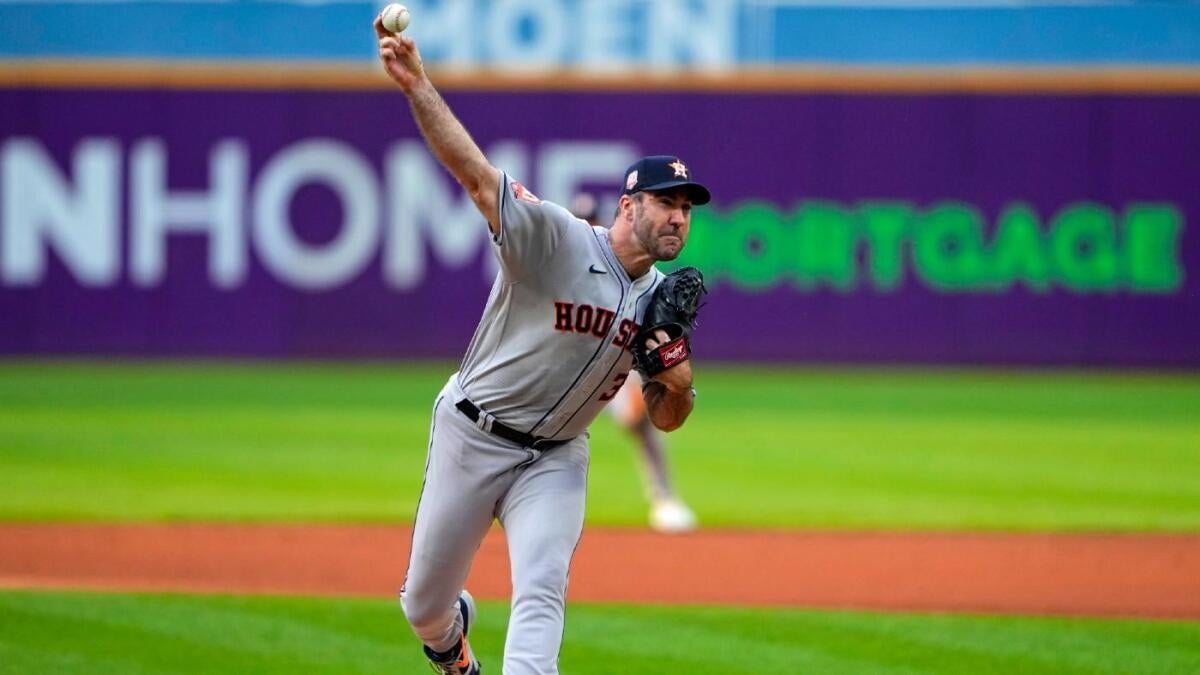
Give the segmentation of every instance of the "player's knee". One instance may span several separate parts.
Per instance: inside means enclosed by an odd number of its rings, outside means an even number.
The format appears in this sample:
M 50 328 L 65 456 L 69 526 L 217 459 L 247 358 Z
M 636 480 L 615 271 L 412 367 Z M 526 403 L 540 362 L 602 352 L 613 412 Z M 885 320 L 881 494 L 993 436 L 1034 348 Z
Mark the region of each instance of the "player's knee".
M 448 624 L 453 622 L 455 609 L 452 601 L 444 601 L 436 597 L 431 593 L 422 593 L 407 587 L 401 592 L 401 606 L 408 621 L 416 634 L 424 639 L 427 636 L 437 636 L 444 632 Z
M 514 595 L 527 599 L 545 600 L 556 601 L 564 596 L 569 568 L 569 560 L 561 563 L 544 561 L 540 561 L 521 573 L 520 578 L 514 579 Z

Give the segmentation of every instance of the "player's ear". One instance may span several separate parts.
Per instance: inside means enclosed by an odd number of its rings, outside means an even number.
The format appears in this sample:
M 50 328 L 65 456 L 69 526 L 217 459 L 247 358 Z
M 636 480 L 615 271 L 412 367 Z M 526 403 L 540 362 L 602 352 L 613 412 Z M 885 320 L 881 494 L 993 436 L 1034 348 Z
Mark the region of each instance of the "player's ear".
M 618 215 L 620 219 L 632 222 L 634 210 L 634 200 L 632 196 L 628 195 L 621 195 L 618 204 Z

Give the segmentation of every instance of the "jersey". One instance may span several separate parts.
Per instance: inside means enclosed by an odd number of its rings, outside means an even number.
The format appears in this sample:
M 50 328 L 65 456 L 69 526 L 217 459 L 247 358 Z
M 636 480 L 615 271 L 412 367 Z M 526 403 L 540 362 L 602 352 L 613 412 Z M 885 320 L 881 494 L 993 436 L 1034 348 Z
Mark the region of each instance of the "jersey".
M 653 292 L 665 276 L 654 267 L 637 279 L 631 279 L 617 259 L 606 228 L 590 226 L 559 205 L 541 200 L 502 172 L 498 197 L 499 233 L 492 237 L 492 247 L 499 260 L 499 269 L 481 319 L 458 372 L 458 385 L 474 404 L 508 426 L 544 438 L 559 440 L 581 435 L 621 388 L 633 365 L 632 344 Z

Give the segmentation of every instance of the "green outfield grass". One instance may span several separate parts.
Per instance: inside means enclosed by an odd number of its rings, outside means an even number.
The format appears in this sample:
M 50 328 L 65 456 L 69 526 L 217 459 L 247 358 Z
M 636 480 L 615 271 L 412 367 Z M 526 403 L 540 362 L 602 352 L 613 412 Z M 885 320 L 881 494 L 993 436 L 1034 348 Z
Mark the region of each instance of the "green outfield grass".
M 699 367 L 697 412 L 684 428 L 670 437 L 678 481 L 706 525 L 747 527 L 1182 530 L 1200 528 L 1200 375 L 933 370 L 731 368 Z M 160 521 L 187 520 L 409 521 L 420 489 L 432 399 L 454 364 L 25 363 L 0 361 L 0 520 Z M 604 416 L 593 427 L 588 519 L 591 524 L 643 524 L 645 511 L 632 443 Z
M 923 673 L 1086 674 L 1194 673 L 1200 671 L 1200 623 L 893 614 L 714 608 L 666 608 L 574 604 L 569 607 L 561 670 L 578 675 L 665 672 L 723 675 L 744 673 L 901 674 Z M 384 600 L 321 599 L 19 592 L 0 592 L 0 673 L 154 674 L 159 673 L 426 673 L 419 647 L 394 603 Z M 507 605 L 480 602 L 480 616 L 472 632 L 472 642 L 487 672 L 499 672 Z

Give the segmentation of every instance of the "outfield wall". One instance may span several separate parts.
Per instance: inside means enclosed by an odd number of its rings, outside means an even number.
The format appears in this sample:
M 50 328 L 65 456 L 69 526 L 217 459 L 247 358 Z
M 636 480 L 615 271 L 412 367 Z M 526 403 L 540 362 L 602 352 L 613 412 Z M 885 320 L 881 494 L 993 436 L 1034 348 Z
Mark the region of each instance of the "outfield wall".
M 625 164 L 643 153 L 678 152 L 716 198 L 697 214 L 686 258 L 707 272 L 713 292 L 703 312 L 695 349 L 706 359 L 1200 366 L 1200 132 L 1200 95 L 1107 94 L 823 93 L 817 91 L 647 92 L 459 90 L 447 97 L 492 159 L 546 199 L 565 200 L 579 188 L 613 193 Z M 481 217 L 423 147 L 399 94 L 374 87 L 324 91 L 8 86 L 0 98 L 0 354 L 458 357 L 469 340 L 494 274 Z

